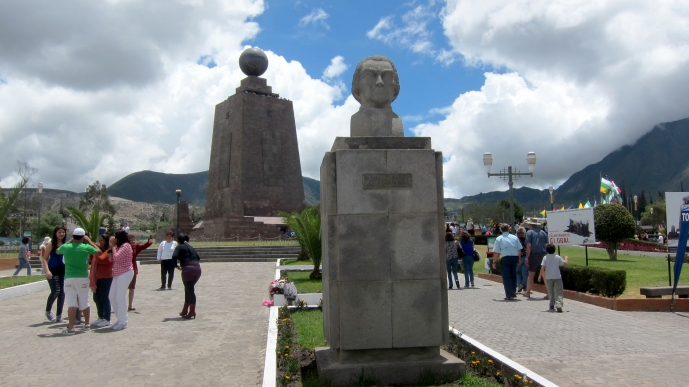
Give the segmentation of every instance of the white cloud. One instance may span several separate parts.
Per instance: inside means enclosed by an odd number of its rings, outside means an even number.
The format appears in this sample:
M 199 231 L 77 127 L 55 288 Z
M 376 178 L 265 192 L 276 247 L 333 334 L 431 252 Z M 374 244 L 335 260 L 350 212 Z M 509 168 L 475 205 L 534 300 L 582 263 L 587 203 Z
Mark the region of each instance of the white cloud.
M 330 64 L 324 71 L 322 75 L 324 79 L 332 79 L 337 77 L 341 75 L 349 66 L 344 63 L 344 57 L 338 55 L 332 59 Z
M 215 105 L 234 93 L 244 75 L 239 68 L 237 59 L 244 47 L 241 43 L 258 34 L 258 26 L 249 20 L 264 11 L 262 1 L 238 0 L 231 2 L 206 2 L 200 7 L 189 2 L 130 1 L 115 3 L 71 3 L 72 9 L 47 1 L 42 4 L 43 12 L 32 12 L 33 2 L 17 2 L 3 8 L 13 11 L 0 13 L 0 78 L 7 82 L 0 83 L 0 173 L 3 186 L 9 186 L 13 180 L 14 160 L 23 160 L 40 170 L 34 177 L 47 187 L 80 191 L 97 179 L 106 184 L 111 184 L 130 173 L 147 169 L 169 173 L 187 173 L 201 171 L 208 168 Z M 339 107 L 333 102 L 342 97 L 342 88 L 310 77 L 299 62 L 290 62 L 267 50 L 270 65 L 264 76 L 275 92 L 293 101 L 304 175 L 317 178 L 322 154 L 329 149 L 335 136 L 348 134 L 348 117 L 356 111 L 358 104 L 350 98 Z M 101 25 L 114 34 L 103 41 L 98 40 Z M 210 55 L 216 66 L 211 69 L 198 61 Z M 70 17 L 79 8 L 80 18 Z M 119 36 L 113 32 L 126 27 Z M 111 52 L 104 60 L 99 54 Z
M 329 25 L 325 21 L 329 16 L 322 8 L 315 9 L 309 14 L 300 19 L 299 24 L 301 27 L 311 24 L 315 25 L 319 24 L 323 26 L 327 29 L 329 29 Z
M 651 2 L 643 1 L 584 1 L 556 0 L 484 2 L 450 0 L 442 14 L 442 23 L 456 55 L 462 55 L 466 63 L 508 70 L 507 74 L 487 73 L 483 89 L 460 95 L 441 121 L 418 125 L 412 130 L 418 135 L 433 135 L 448 161 L 445 166 L 446 196 L 458 197 L 507 187 L 501 180 L 485 177 L 481 154 L 490 150 L 494 155 L 494 170 L 510 165 L 526 170 L 525 154 L 535 150 L 539 159 L 534 177 L 522 178 L 517 185 L 546 186 L 561 182 L 588 164 L 595 163 L 610 152 L 637 139 L 658 123 L 689 117 L 689 89 L 683 86 L 689 84 L 689 4 L 682 1 Z

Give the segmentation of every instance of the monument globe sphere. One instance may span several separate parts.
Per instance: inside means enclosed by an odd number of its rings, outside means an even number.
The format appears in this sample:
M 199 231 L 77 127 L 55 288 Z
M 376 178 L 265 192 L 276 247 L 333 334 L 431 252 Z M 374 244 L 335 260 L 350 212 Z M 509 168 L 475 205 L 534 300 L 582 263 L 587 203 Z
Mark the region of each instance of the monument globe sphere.
M 243 51 L 239 58 L 240 69 L 248 76 L 261 76 L 267 70 L 268 64 L 268 58 L 262 50 L 258 48 L 248 48 Z

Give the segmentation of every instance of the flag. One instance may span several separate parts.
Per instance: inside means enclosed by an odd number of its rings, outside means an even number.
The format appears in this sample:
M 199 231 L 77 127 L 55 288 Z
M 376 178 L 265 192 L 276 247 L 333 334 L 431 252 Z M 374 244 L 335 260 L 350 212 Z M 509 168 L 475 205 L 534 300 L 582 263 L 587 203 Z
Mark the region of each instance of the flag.
M 592 207 L 590 201 L 587 200 L 587 201 L 584 206 L 584 208 L 590 208 Z
M 583 204 L 580 202 L 578 208 L 580 209 L 585 208 Z
M 680 275 L 684 261 L 685 254 L 687 241 L 689 232 L 689 208 L 681 209 L 680 216 L 680 232 L 679 239 L 677 247 L 676 255 L 674 267 L 674 281 L 672 298 L 674 304 L 674 298 Z
M 539 213 L 543 216 L 541 217 L 544 217 L 546 216 L 546 211 L 545 209 Z
M 606 180 L 606 179 L 601 177 L 601 181 L 600 190 L 601 193 L 607 193 L 613 189 L 613 183 L 610 181 Z
M 573 209 L 574 208 L 574 204 L 572 204 L 566 209 L 570 210 L 568 209 Z
M 598 204 L 596 200 L 594 198 L 594 203 L 593 207 L 595 208 Z
M 611 183 L 612 185 L 611 194 L 616 198 L 618 203 L 620 203 L 622 202 L 622 198 L 620 194 L 621 194 L 622 190 L 618 187 L 615 184 L 613 180 Z
M 561 209 L 561 210 L 565 210 L 564 204 Z

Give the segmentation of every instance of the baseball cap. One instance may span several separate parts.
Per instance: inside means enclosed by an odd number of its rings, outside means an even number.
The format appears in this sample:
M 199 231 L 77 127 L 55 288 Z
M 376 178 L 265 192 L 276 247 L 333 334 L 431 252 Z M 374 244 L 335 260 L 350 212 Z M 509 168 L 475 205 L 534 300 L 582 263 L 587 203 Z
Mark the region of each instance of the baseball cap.
M 72 235 L 75 236 L 84 236 L 85 234 L 85 232 L 83 228 L 77 228 L 73 231 Z

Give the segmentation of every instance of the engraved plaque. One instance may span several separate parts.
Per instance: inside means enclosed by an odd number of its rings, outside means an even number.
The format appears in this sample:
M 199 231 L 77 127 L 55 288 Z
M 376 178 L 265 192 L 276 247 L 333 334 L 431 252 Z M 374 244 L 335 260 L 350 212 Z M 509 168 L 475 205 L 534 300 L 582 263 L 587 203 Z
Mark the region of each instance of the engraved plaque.
M 363 174 L 363 190 L 378 190 L 401 189 L 412 189 L 412 174 Z

